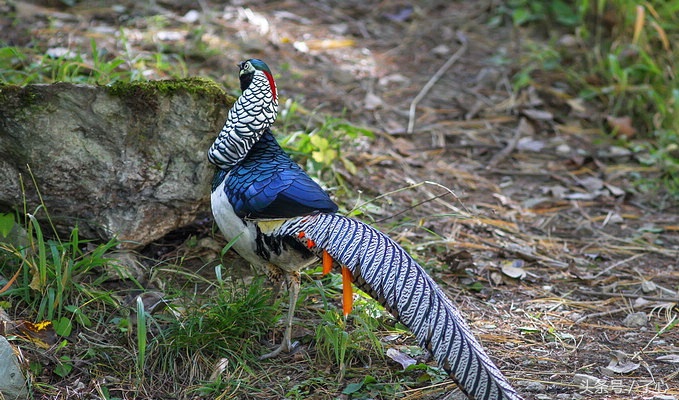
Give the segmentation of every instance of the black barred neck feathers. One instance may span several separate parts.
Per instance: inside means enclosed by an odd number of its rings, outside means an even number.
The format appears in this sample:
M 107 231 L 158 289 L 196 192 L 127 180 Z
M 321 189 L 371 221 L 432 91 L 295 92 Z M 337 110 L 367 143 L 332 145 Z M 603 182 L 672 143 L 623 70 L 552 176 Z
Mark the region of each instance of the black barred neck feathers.
M 220 133 L 208 152 L 209 161 L 224 170 L 228 171 L 245 157 L 254 143 L 258 141 L 266 129 L 270 127 L 276 119 L 278 108 L 277 94 L 272 76 L 269 72 L 256 69 L 252 74 L 252 78 L 247 87 L 229 111 L 227 119 Z

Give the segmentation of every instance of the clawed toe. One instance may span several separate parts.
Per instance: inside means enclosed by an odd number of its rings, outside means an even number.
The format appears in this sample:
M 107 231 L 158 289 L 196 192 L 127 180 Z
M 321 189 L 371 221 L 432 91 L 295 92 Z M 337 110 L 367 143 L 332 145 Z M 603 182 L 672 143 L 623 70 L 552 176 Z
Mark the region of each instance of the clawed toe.
M 293 352 L 297 348 L 299 347 L 300 343 L 296 341 L 292 343 L 284 340 L 276 349 L 269 353 L 260 356 L 258 360 L 263 360 L 276 357 L 282 352 L 287 353 Z

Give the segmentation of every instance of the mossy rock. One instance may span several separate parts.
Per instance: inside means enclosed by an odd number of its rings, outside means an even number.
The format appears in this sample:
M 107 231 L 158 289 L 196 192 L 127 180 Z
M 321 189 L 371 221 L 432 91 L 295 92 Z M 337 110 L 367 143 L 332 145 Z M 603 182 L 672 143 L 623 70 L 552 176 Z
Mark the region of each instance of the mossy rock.
M 0 193 L 0 210 L 22 209 L 25 200 L 31 213 L 40 203 L 38 193 L 30 183 L 35 179 L 48 212 L 61 230 L 68 231 L 78 224 L 83 237 L 107 240 L 113 236 L 129 242 L 131 246 L 145 244 L 209 212 L 209 188 L 213 169 L 206 159 L 206 152 L 225 121 L 227 112 L 234 100 L 212 81 L 199 78 L 123 83 L 116 83 L 110 86 L 95 86 L 64 83 L 26 86 L 0 85 L 0 99 L 4 105 L 0 110 L 0 178 L 6 185 Z

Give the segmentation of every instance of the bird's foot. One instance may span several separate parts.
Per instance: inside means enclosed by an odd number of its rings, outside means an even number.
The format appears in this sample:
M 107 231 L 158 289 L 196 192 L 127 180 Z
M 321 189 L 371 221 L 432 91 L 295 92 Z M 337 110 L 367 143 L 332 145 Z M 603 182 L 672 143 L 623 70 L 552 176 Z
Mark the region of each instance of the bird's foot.
M 291 343 L 288 341 L 284 340 L 276 349 L 269 353 L 267 353 L 259 357 L 259 360 L 263 360 L 271 358 L 276 357 L 282 352 L 289 353 L 295 350 L 301 344 L 297 341 Z

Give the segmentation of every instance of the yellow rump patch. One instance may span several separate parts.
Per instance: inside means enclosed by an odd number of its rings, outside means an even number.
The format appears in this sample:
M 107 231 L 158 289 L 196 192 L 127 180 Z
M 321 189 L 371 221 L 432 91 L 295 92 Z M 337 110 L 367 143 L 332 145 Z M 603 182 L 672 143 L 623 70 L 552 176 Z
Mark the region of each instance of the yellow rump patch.
M 265 234 L 269 234 L 280 227 L 284 223 L 288 220 L 286 219 L 267 219 L 263 220 L 257 220 L 257 225 L 261 231 Z

